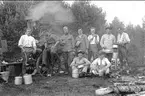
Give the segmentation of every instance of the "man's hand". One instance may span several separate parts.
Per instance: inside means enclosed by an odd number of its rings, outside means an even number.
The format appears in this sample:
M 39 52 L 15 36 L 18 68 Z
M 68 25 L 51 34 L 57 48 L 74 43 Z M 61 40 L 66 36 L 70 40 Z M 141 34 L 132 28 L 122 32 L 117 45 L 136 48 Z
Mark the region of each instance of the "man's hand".
M 104 71 L 100 69 L 100 70 L 97 71 L 100 73 L 102 73 Z
M 104 49 L 107 49 L 106 46 L 101 47 Z
M 55 46 L 51 46 L 51 49 L 54 50 L 55 48 Z
M 99 43 L 97 39 L 95 40 L 96 44 L 100 44 Z
M 88 49 L 84 52 L 86 52 L 87 55 L 88 53 Z
M 22 46 L 21 48 L 22 52 L 25 52 L 24 48 Z
M 70 64 L 70 68 L 71 67 L 74 65 Z
M 72 52 L 76 52 L 76 51 L 73 47 Z
M 106 70 L 107 70 L 106 66 L 105 68 L 101 69 L 102 72 Z
M 36 52 L 36 50 L 33 50 L 33 54 L 37 53 Z
M 89 40 L 92 41 L 93 40 L 95 36 L 94 36 Z
M 74 65 L 70 65 L 70 67 L 74 67 L 72 66 L 76 67 L 79 65 L 74 64 L 76 65 L 72 64 Z

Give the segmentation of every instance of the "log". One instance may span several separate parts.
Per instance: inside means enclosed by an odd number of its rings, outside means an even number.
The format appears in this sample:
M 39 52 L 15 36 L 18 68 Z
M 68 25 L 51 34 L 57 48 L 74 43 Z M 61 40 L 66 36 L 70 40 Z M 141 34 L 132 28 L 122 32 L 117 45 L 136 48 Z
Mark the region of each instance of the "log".
M 143 85 L 130 85 L 126 86 L 117 86 L 113 88 L 115 93 L 116 91 L 117 93 L 120 92 L 138 92 L 145 91 L 145 86 Z
M 126 96 L 145 96 L 145 91 L 144 91 L 134 94 L 130 94 Z

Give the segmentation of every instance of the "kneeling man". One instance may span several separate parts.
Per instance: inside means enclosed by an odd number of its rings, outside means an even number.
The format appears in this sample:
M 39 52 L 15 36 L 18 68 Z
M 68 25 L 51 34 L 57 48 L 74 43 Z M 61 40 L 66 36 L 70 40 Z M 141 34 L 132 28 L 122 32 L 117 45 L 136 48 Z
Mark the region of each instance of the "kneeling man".
M 105 52 L 101 50 L 99 53 L 99 57 L 93 61 L 90 67 L 91 67 L 91 71 L 94 75 L 105 76 L 103 75 L 108 75 L 109 73 L 109 68 L 111 65 L 110 61 L 105 57 Z
M 79 70 L 79 73 L 85 73 L 83 74 L 87 73 L 87 71 L 90 65 L 90 62 L 88 61 L 89 60 L 84 57 L 85 52 L 81 51 L 78 51 L 78 56 L 74 58 L 70 66 L 72 67 L 72 70 L 77 69 Z

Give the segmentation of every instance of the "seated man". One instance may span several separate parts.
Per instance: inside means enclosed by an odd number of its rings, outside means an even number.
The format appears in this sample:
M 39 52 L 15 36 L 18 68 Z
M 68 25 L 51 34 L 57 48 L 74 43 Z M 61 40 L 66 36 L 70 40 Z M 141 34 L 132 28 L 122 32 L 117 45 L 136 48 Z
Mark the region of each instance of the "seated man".
M 75 57 L 72 62 L 70 66 L 71 66 L 73 71 L 75 68 L 80 69 L 79 71 L 82 71 L 78 73 L 87 73 L 88 67 L 89 69 L 90 62 L 83 56 L 85 52 L 81 51 L 78 51 L 77 55 L 78 53 L 78 57 Z
M 105 52 L 101 50 L 99 53 L 99 57 L 93 61 L 90 67 L 92 68 L 90 68 L 92 73 L 95 75 L 103 76 L 109 74 L 109 68 L 111 65 L 110 61 L 106 58 L 105 57 Z

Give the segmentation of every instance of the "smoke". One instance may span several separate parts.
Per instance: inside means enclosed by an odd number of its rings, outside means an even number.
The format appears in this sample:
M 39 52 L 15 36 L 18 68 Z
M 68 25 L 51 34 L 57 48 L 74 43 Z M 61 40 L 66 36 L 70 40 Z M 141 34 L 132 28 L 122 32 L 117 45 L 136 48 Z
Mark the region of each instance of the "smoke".
M 72 12 L 70 12 L 72 11 L 68 9 L 63 7 L 61 4 L 61 2 L 57 1 L 42 1 L 42 2 L 36 5 L 32 8 L 29 11 L 29 15 L 25 18 L 30 19 L 33 21 L 38 21 L 38 20 L 42 23 L 54 25 L 59 24 L 65 24 L 72 23 L 74 21 L 74 17 Z

